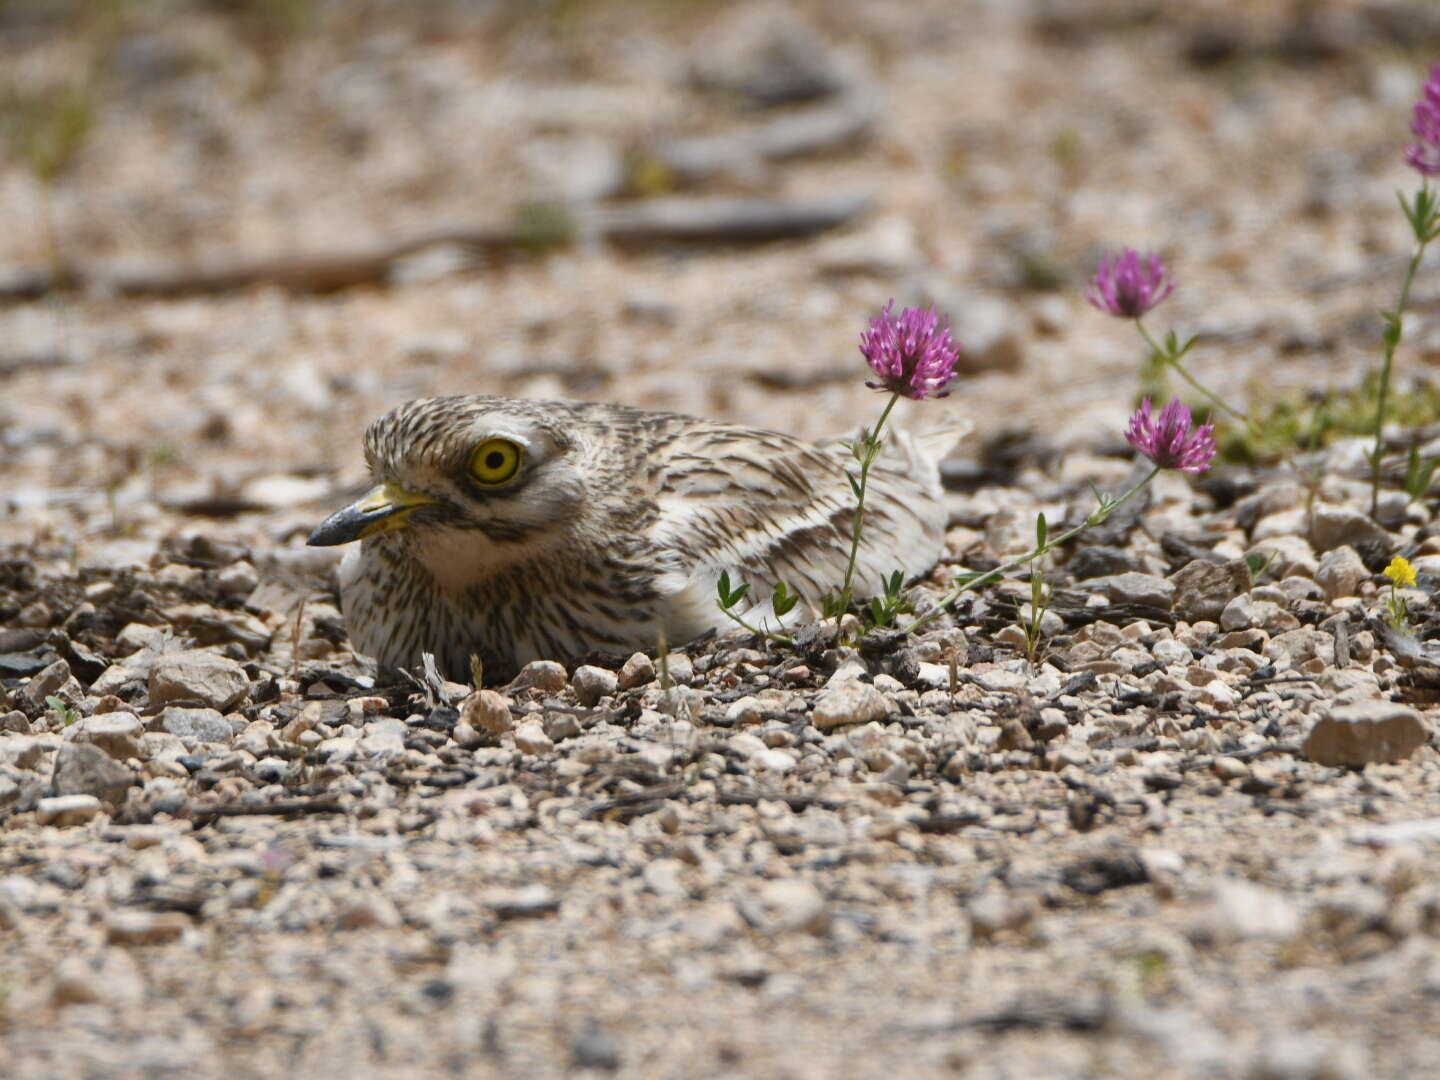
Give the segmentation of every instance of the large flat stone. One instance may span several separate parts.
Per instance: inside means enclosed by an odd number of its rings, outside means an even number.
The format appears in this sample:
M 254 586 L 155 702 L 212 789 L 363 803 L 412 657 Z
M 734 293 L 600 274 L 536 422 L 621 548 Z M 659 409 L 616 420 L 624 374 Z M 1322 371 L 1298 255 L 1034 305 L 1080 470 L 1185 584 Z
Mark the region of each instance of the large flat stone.
M 1357 766 L 1403 760 L 1424 744 L 1428 736 L 1427 728 L 1417 712 L 1401 704 L 1383 701 L 1364 701 L 1335 707 L 1312 727 L 1302 747 L 1305 756 L 1316 763 L 1329 766 Z

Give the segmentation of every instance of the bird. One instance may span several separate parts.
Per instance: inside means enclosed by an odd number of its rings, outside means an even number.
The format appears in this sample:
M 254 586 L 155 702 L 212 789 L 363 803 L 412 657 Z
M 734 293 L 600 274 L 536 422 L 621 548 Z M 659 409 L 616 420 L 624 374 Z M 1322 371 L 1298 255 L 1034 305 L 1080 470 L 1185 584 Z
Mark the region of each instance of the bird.
M 735 627 L 715 599 L 721 575 L 750 587 L 736 613 L 776 626 L 769 600 L 778 582 L 802 597 L 784 625 L 818 617 L 821 595 L 842 583 L 857 509 L 850 475 L 859 471 L 847 440 L 811 444 L 781 432 L 613 404 L 525 400 L 481 394 L 409 400 L 370 423 L 363 438 L 373 488 L 327 518 L 307 538 L 312 547 L 357 543 L 341 560 L 338 573 L 340 603 L 351 646 L 387 673 L 420 669 L 428 652 L 446 677 L 464 682 L 478 656 L 487 681 L 504 681 L 533 659 L 574 663 L 589 655 L 620 657 Z M 870 473 L 854 579 L 856 598 L 878 595 L 897 568 L 908 581 L 930 572 L 943 552 L 946 521 L 937 462 L 969 427 L 962 421 L 925 435 L 888 434 Z

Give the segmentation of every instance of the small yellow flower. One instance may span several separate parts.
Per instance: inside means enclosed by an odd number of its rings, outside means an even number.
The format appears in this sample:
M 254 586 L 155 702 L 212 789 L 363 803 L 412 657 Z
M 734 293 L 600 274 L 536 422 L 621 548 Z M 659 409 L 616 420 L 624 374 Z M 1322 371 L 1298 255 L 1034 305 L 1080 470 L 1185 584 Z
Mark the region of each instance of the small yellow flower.
M 1417 583 L 1416 572 L 1413 566 L 1404 557 L 1396 556 L 1391 561 L 1383 573 L 1396 586 L 1414 587 Z

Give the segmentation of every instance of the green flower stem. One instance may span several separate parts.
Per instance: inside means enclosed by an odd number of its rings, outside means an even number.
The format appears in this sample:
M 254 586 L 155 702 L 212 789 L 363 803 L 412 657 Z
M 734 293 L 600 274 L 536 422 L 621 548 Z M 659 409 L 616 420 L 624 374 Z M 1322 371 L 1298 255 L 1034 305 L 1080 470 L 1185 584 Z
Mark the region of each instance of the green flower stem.
M 862 438 L 863 455 L 857 455 L 860 465 L 860 475 L 858 483 L 857 502 L 847 567 L 841 589 L 836 619 L 837 625 L 844 612 L 848 609 L 853 598 L 853 580 L 863 528 L 863 520 L 869 470 L 878 455 L 882 430 L 890 414 L 901 395 L 897 392 L 893 392 L 873 429 L 865 432 Z
M 1171 351 L 1157 343 L 1144 326 L 1141 318 L 1137 317 L 1135 321 L 1137 329 L 1144 340 L 1156 354 L 1162 358 L 1164 363 L 1175 370 L 1190 386 L 1216 406 L 1236 419 L 1253 428 L 1253 420 L 1245 413 L 1234 409 L 1198 382 L 1182 364 L 1177 356 L 1172 355 Z
M 1027 553 L 977 577 L 955 586 L 939 603 L 935 609 L 915 620 L 908 629 L 911 634 L 935 619 L 964 593 L 997 580 L 1004 575 L 1029 563 L 1067 542 L 1086 530 L 1099 524 L 1154 479 L 1161 470 L 1157 465 L 1142 479 L 1113 501 L 1102 501 L 1082 523 L 1053 538 L 1047 537 L 1046 542 Z
M 754 626 L 729 609 L 722 607 L 721 609 L 724 614 L 744 629 L 759 638 L 788 645 L 794 645 L 794 640 L 791 636 L 781 633 L 772 632 Z
M 1383 429 L 1394 355 L 1402 336 L 1401 322 L 1415 275 L 1419 267 L 1428 242 L 1428 237 L 1423 236 L 1417 240 L 1415 250 L 1407 268 L 1394 314 L 1394 329 L 1385 334 L 1385 349 L 1378 390 L 1375 426 L 1375 445 L 1372 453 L 1371 470 L 1372 494 L 1370 512 L 1372 517 L 1377 513 L 1383 443 Z

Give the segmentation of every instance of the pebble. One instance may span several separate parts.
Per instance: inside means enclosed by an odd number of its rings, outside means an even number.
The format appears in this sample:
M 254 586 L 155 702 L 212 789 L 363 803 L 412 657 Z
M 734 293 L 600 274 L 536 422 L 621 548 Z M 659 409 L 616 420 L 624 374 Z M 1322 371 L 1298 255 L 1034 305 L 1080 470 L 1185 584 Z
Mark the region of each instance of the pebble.
M 62 659 L 53 662 L 31 678 L 21 691 L 22 698 L 34 708 L 38 709 L 46 704 L 46 699 L 52 696 L 67 696 L 64 692 L 74 681 L 68 663 Z M 68 695 L 71 700 L 79 700 L 79 685 L 75 683 L 73 692 Z
M 1351 507 L 1319 503 L 1313 508 L 1309 539 L 1315 550 L 1323 553 L 1342 546 L 1349 546 L 1353 548 L 1367 547 L 1390 551 L 1396 544 L 1391 534 L 1373 521 L 1369 515 Z
M 105 922 L 106 940 L 111 944 L 131 946 L 139 946 L 165 944 L 179 939 L 191 923 L 187 916 L 179 912 L 119 911 L 110 913 Z
M 76 725 L 73 737 L 76 742 L 90 743 L 117 760 L 122 761 L 140 756 L 140 737 L 144 730 L 140 719 L 129 712 L 98 713 L 81 719 Z
M 58 744 L 53 736 L 7 736 L 0 740 L 0 763 L 7 764 L 19 769 L 31 769 L 37 766 L 46 752 L 57 748 Z
M 536 660 L 525 664 L 510 685 L 514 689 L 530 688 L 553 693 L 562 690 L 569 681 L 563 666 L 557 662 L 546 660 Z
M 574 1067 L 578 1069 L 594 1069 L 613 1072 L 621 1068 L 623 1060 L 620 1044 L 616 1037 L 597 1021 L 590 1019 L 584 1023 L 571 1042 L 571 1056 Z
M 664 674 L 674 686 L 688 686 L 693 682 L 695 673 L 693 663 L 688 655 L 684 653 L 673 652 L 666 655 L 664 662 Z
M 1219 623 L 1221 629 L 1231 631 L 1257 628 L 1275 632 L 1296 628 L 1299 624 L 1299 620 L 1274 601 L 1258 600 L 1249 594 L 1243 594 L 1229 601 L 1222 612 Z
M 67 827 L 85 824 L 94 818 L 101 811 L 101 801 L 93 795 L 85 794 L 70 794 L 39 799 L 36 809 L 37 824 Z
M 1177 616 L 1191 623 L 1202 620 L 1219 621 L 1226 605 L 1249 587 L 1249 576 L 1243 562 L 1220 563 L 1203 559 L 1194 559 L 1170 576 L 1169 581 L 1174 591 L 1173 608 Z
M 762 931 L 770 934 L 801 931 L 822 935 L 829 928 L 831 915 L 828 903 L 815 885 L 808 880 L 788 879 L 766 882 L 759 887 L 753 897 L 741 901 L 739 905 L 743 917 Z
M 603 698 L 613 695 L 619 687 L 619 678 L 616 673 L 606 669 L 589 665 L 583 665 L 575 669 L 570 681 L 578 703 L 585 707 L 593 707 Z
M 1167 579 L 1154 575 L 1135 572 L 1128 572 L 1107 577 L 1095 578 L 1085 582 L 1085 588 L 1095 592 L 1103 592 L 1112 603 L 1151 607 L 1167 611 L 1171 609 L 1177 594 L 1176 585 Z
M 568 712 L 550 711 L 545 714 L 542 724 L 545 735 L 556 743 L 569 739 L 575 738 L 583 734 L 583 728 L 576 716 Z
M 515 747 L 522 752 L 531 755 L 549 754 L 555 750 L 555 743 L 546 733 L 541 724 L 531 721 L 519 725 L 514 732 Z
M 482 689 L 475 692 L 465 699 L 462 709 L 462 720 L 474 730 L 496 737 L 515 728 L 508 698 L 496 691 Z
M 201 704 L 222 713 L 238 705 L 248 696 L 249 681 L 241 664 L 217 653 L 198 649 L 163 655 L 155 663 L 150 675 L 150 704 L 155 706 L 174 701 Z
M 98 972 L 81 955 L 69 954 L 62 957 L 55 967 L 51 989 L 51 1000 L 54 1005 L 61 1006 L 71 1004 L 90 1004 L 106 1000 L 106 987 Z
M 734 701 L 726 708 L 725 719 L 727 724 L 733 726 L 748 726 L 760 723 L 764 717 L 764 708 L 759 699 L 752 695 L 746 695 Z
M 1192 934 L 1220 941 L 1244 941 L 1260 939 L 1288 939 L 1299 933 L 1303 922 L 1300 910 L 1286 895 L 1274 889 L 1239 880 L 1221 882 L 1215 887 L 1209 908 L 1201 912 Z
M 405 749 L 404 741 L 407 728 L 402 720 L 391 718 L 384 718 L 367 723 L 364 728 L 364 733 L 359 740 L 357 748 L 360 753 L 369 756 L 379 755 L 386 756 L 402 753 Z
M 1214 759 L 1211 768 L 1215 775 L 1223 780 L 1240 780 L 1247 779 L 1250 775 L 1250 767 L 1243 761 L 1232 756 L 1222 755 Z
M 186 739 L 209 743 L 230 744 L 234 734 L 230 724 L 215 708 L 193 708 L 169 706 L 161 712 L 158 723 L 159 730 Z
M 496 889 L 482 895 L 479 901 L 501 918 L 529 918 L 553 914 L 559 909 L 560 900 L 553 890 L 541 883 L 532 884 L 512 889 Z
M 1427 741 L 1428 733 L 1425 725 L 1416 711 L 1402 704 L 1378 700 L 1370 700 L 1335 706 L 1311 728 L 1302 745 L 1302 751 L 1309 760 L 1328 766 L 1360 766 L 1371 763 L 1400 761 L 1408 757 Z
M 652 661 L 646 654 L 638 652 L 631 655 L 625 662 L 618 674 L 618 687 L 622 690 L 627 690 L 647 683 L 653 680 L 655 676 L 655 667 Z
M 853 724 L 863 724 L 883 720 L 888 716 L 890 709 L 885 697 L 871 685 L 857 682 L 849 682 L 826 689 L 816 700 L 811 719 L 818 730 L 826 731 Z
M 1078 581 L 1113 576 L 1137 570 L 1135 557 L 1124 549 L 1100 545 L 1079 548 L 1065 566 Z
M 1319 565 L 1310 544 L 1304 537 L 1287 533 L 1269 538 L 1264 544 L 1258 544 L 1247 553 L 1247 557 L 1254 556 L 1269 567 L 1264 572 L 1267 577 L 1280 578 L 1293 575 L 1313 575 Z
M 1341 545 L 1325 553 L 1315 572 L 1314 579 L 1329 600 L 1356 595 L 1360 585 L 1371 576 L 1356 551 L 1348 545 Z
M 1022 900 L 1012 895 L 1012 891 L 997 882 L 992 882 L 966 903 L 966 911 L 970 920 L 972 932 L 977 938 L 988 939 L 1002 931 L 1010 929 L 1019 930 L 1028 925 L 1035 916 L 1035 904 L 1028 900 Z
M 96 746 L 83 743 L 70 743 L 61 747 L 56 756 L 51 783 L 52 794 L 59 796 L 86 796 L 96 798 L 117 807 L 124 803 L 130 787 L 137 783 L 137 777 L 127 766 L 115 760 Z
M 1165 665 L 1180 664 L 1189 664 L 1193 658 L 1193 653 L 1191 649 L 1172 638 L 1168 638 L 1155 642 L 1151 649 L 1152 654 L 1157 661 Z

